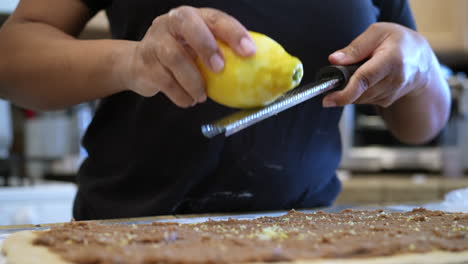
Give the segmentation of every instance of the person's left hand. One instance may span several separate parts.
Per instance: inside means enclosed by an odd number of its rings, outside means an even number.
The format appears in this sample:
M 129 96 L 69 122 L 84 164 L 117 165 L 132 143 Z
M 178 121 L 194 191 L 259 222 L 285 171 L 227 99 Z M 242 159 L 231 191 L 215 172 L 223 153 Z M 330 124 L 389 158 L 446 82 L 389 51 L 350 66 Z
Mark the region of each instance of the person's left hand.
M 332 93 L 326 96 L 323 101 L 323 107 L 342 106 L 348 104 L 371 104 L 386 108 L 404 96 L 416 96 L 424 90 L 431 74 L 430 70 L 436 60 L 433 52 L 425 38 L 418 33 L 408 28 L 392 23 L 376 23 L 371 26 L 347 47 L 332 54 L 329 58 L 330 63 L 338 65 L 345 65 L 354 64 L 368 59 L 354 74 L 347 85 L 343 90 Z

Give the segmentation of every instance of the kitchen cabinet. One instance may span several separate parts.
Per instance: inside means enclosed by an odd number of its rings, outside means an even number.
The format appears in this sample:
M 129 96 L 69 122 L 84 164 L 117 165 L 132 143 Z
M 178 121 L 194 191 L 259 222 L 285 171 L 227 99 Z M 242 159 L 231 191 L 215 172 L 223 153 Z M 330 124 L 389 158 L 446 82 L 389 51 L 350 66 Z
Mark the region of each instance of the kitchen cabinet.
M 439 0 L 410 0 L 410 4 L 412 8 L 419 32 L 420 32 L 427 38 L 434 50 L 443 52 L 454 51 L 468 51 L 468 0 L 447 0 L 443 1 Z

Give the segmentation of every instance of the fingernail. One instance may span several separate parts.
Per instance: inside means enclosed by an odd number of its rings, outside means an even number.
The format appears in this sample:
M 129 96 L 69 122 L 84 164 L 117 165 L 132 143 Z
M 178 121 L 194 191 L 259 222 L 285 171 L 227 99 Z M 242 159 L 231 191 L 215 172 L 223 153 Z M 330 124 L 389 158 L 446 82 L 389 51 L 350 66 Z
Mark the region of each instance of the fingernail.
M 328 108 L 335 107 L 337 106 L 336 102 L 333 101 L 329 99 L 327 99 L 323 101 L 323 107 Z
M 336 52 L 331 55 L 332 58 L 338 61 L 341 61 L 345 59 L 346 58 L 346 54 L 340 51 L 338 52 Z
M 210 59 L 210 63 L 211 67 L 214 72 L 219 72 L 223 70 L 224 66 L 224 62 L 220 55 L 218 54 L 213 54 Z
M 202 103 L 206 101 L 207 100 L 207 96 L 205 95 L 204 95 L 202 96 L 198 99 L 199 104 L 200 103 Z
M 256 47 L 253 41 L 250 39 L 246 37 L 243 37 L 240 42 L 240 47 L 242 51 L 245 55 L 249 55 L 255 53 L 256 49 Z

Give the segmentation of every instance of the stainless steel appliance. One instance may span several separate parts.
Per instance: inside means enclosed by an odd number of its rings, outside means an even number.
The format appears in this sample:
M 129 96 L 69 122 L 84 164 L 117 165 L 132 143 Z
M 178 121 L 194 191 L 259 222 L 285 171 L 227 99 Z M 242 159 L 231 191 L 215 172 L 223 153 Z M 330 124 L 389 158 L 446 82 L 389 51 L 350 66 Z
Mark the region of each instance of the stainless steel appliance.
M 13 140 L 12 125 L 11 110 L 10 105 L 7 101 L 1 100 L 0 101 L 0 159 L 7 159 L 9 156 L 9 151 Z

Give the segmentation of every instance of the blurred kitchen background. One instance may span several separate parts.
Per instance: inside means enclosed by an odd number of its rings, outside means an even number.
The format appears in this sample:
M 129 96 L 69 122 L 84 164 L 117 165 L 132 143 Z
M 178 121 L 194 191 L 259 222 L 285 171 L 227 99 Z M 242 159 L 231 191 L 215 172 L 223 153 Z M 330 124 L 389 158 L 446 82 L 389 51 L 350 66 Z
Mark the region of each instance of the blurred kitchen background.
M 344 154 L 339 174 L 343 182 L 343 192 L 337 200 L 337 204 L 421 204 L 443 200 L 445 194 L 451 190 L 468 187 L 468 178 L 464 177 L 468 170 L 468 51 L 468 0 L 410 0 L 419 30 L 431 43 L 445 69 L 446 78 L 452 90 L 453 104 L 450 121 L 444 131 L 433 141 L 423 146 L 407 146 L 399 143 L 387 132 L 381 119 L 376 116 L 371 108 L 363 106 L 350 106 L 346 108 L 341 123 L 343 147 Z M 70 221 L 72 202 L 76 191 L 75 174 L 86 153 L 80 146 L 80 139 L 92 118 L 97 103 L 82 104 L 63 111 L 46 113 L 22 109 L 0 100 L 0 225 L 33 224 Z M 80 38 L 109 38 L 108 25 L 104 13 L 99 13 L 88 25 Z M 17 0 L 0 0 L 0 25 L 17 5 Z

